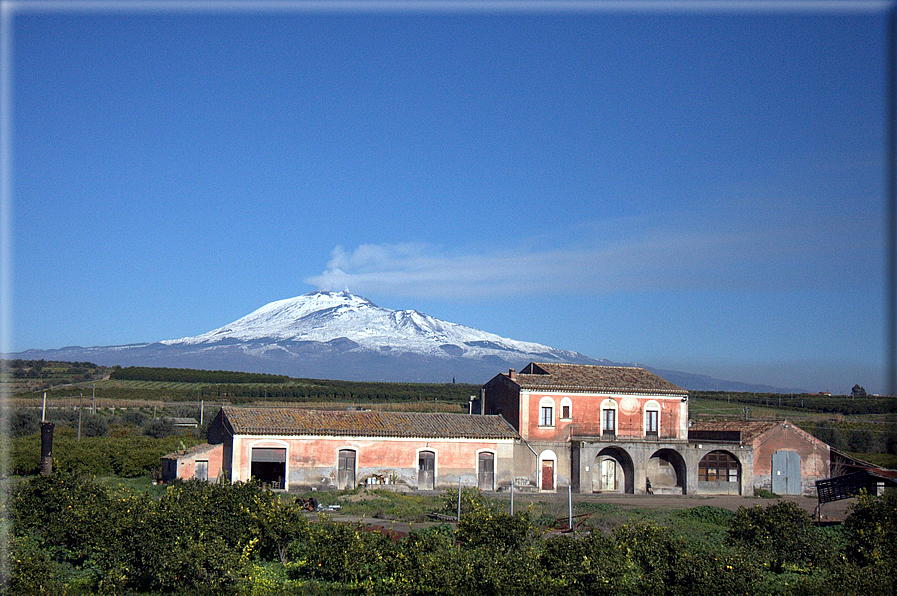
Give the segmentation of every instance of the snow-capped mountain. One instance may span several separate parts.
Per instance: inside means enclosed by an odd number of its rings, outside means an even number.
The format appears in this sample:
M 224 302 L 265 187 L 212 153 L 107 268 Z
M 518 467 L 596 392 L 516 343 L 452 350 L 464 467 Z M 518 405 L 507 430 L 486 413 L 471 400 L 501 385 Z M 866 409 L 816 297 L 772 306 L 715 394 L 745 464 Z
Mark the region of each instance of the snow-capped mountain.
M 589 358 L 576 352 L 560 350 L 542 344 L 514 340 L 461 325 L 440 320 L 414 310 L 395 311 L 377 306 L 367 299 L 344 292 L 313 292 L 289 299 L 272 302 L 229 324 L 200 335 L 152 343 L 97 347 L 68 347 L 55 350 L 28 350 L 11 357 L 87 361 L 103 365 L 146 366 L 231 370 L 272 373 L 300 377 L 371 381 L 421 382 L 467 382 L 480 384 L 510 367 L 521 367 L 532 360 L 597 364 L 609 362 Z
M 510 339 L 488 332 L 440 320 L 414 310 L 396 311 L 380 307 L 365 299 L 348 293 L 314 292 L 293 298 L 272 302 L 229 324 L 197 336 L 133 345 L 90 347 L 68 347 L 51 350 L 29 350 L 3 357 L 73 361 L 88 361 L 103 365 L 174 367 L 272 373 L 298 377 L 369 381 L 422 382 L 464 382 L 481 384 L 509 368 L 519 368 L 532 361 L 614 365 L 618 363 L 536 343 Z M 718 379 L 706 376 L 644 367 L 688 390 L 801 391 Z
M 556 361 L 596 362 L 576 352 L 555 349 L 542 344 L 513 340 L 465 326 L 440 320 L 415 310 L 397 311 L 377 306 L 367 299 L 344 292 L 314 292 L 300 296 L 270 303 L 228 325 L 197 336 L 159 342 L 169 346 L 214 347 L 223 343 L 227 345 L 237 342 L 254 345 L 253 351 L 259 354 L 269 350 L 287 349 L 289 344 L 295 342 L 315 342 L 324 343 L 340 341 L 345 351 L 424 355 L 439 358 L 453 358 L 480 359 L 491 356 L 516 360 L 528 358 Z

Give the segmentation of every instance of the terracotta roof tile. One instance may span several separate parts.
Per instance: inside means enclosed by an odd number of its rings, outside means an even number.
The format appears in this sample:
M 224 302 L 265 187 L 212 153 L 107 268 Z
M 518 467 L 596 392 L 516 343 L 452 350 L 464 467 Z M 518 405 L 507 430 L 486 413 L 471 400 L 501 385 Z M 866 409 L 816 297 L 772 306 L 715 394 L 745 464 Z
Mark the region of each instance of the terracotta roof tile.
M 602 392 L 666 394 L 687 395 L 687 391 L 651 372 L 639 367 L 608 366 L 548 363 L 534 363 L 528 365 L 516 375 L 516 382 L 522 389 L 559 389 Z
M 206 443 L 195 445 L 183 452 L 177 451 L 165 455 L 160 459 L 177 459 L 183 457 L 187 457 L 201 454 L 212 450 L 219 446 Z
M 500 416 L 435 413 L 388 412 L 378 411 L 336 411 L 289 408 L 243 408 L 227 406 L 221 409 L 235 434 L 268 435 L 300 435 L 449 438 L 513 439 L 519 437 L 513 428 Z

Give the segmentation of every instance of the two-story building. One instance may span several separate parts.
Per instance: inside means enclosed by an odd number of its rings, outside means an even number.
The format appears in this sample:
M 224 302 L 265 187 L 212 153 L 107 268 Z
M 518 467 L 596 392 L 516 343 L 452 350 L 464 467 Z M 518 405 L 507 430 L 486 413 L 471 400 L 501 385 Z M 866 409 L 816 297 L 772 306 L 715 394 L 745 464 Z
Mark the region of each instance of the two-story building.
M 519 433 L 522 444 L 515 455 L 515 470 L 518 484 L 528 483 L 546 492 L 568 484 L 580 492 L 645 492 L 649 481 L 655 492 L 687 493 L 688 392 L 643 368 L 533 362 L 518 372 L 512 369 L 493 378 L 485 385 L 478 413 L 503 415 Z

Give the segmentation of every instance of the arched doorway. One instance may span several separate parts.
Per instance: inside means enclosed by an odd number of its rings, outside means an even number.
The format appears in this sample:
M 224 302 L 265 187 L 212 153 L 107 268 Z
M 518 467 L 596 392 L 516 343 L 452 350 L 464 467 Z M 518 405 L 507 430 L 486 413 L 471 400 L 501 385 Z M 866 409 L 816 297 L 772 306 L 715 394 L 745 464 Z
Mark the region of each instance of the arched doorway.
M 655 492 L 686 494 L 687 478 L 685 461 L 681 454 L 672 449 L 661 449 L 654 453 L 648 461 L 646 471 L 646 477 Z
M 631 457 L 626 451 L 618 447 L 608 447 L 601 450 L 596 457 L 592 472 L 592 484 L 593 492 L 622 493 L 634 494 L 634 469 Z
M 741 466 L 738 460 L 732 453 L 722 450 L 716 450 L 708 453 L 700 460 L 698 471 L 698 493 L 708 494 L 741 495 Z
M 551 450 L 545 450 L 539 456 L 538 460 L 539 464 L 538 481 L 540 491 L 555 491 L 557 479 L 557 455 Z

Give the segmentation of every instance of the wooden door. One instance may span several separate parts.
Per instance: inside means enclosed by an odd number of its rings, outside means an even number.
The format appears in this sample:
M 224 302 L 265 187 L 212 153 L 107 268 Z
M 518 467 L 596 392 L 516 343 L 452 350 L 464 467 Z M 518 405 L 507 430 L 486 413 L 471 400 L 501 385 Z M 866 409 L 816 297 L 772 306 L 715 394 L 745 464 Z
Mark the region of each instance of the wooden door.
M 617 491 L 617 465 L 615 460 L 608 458 L 601 461 L 601 486 L 603 491 Z
M 422 451 L 419 455 L 419 463 L 418 480 L 419 488 L 423 490 L 433 490 L 435 487 L 435 453 L 426 451 Z
M 338 466 L 337 485 L 338 489 L 350 489 L 355 488 L 355 463 L 356 455 L 355 450 L 339 450 Z
M 208 480 L 208 461 L 204 460 L 198 460 L 195 465 L 195 469 L 194 478 L 198 480 Z
M 478 457 L 478 489 L 484 491 L 494 491 L 494 454 L 490 453 L 480 453 Z
M 551 460 L 542 460 L 542 490 L 554 490 L 554 462 Z

